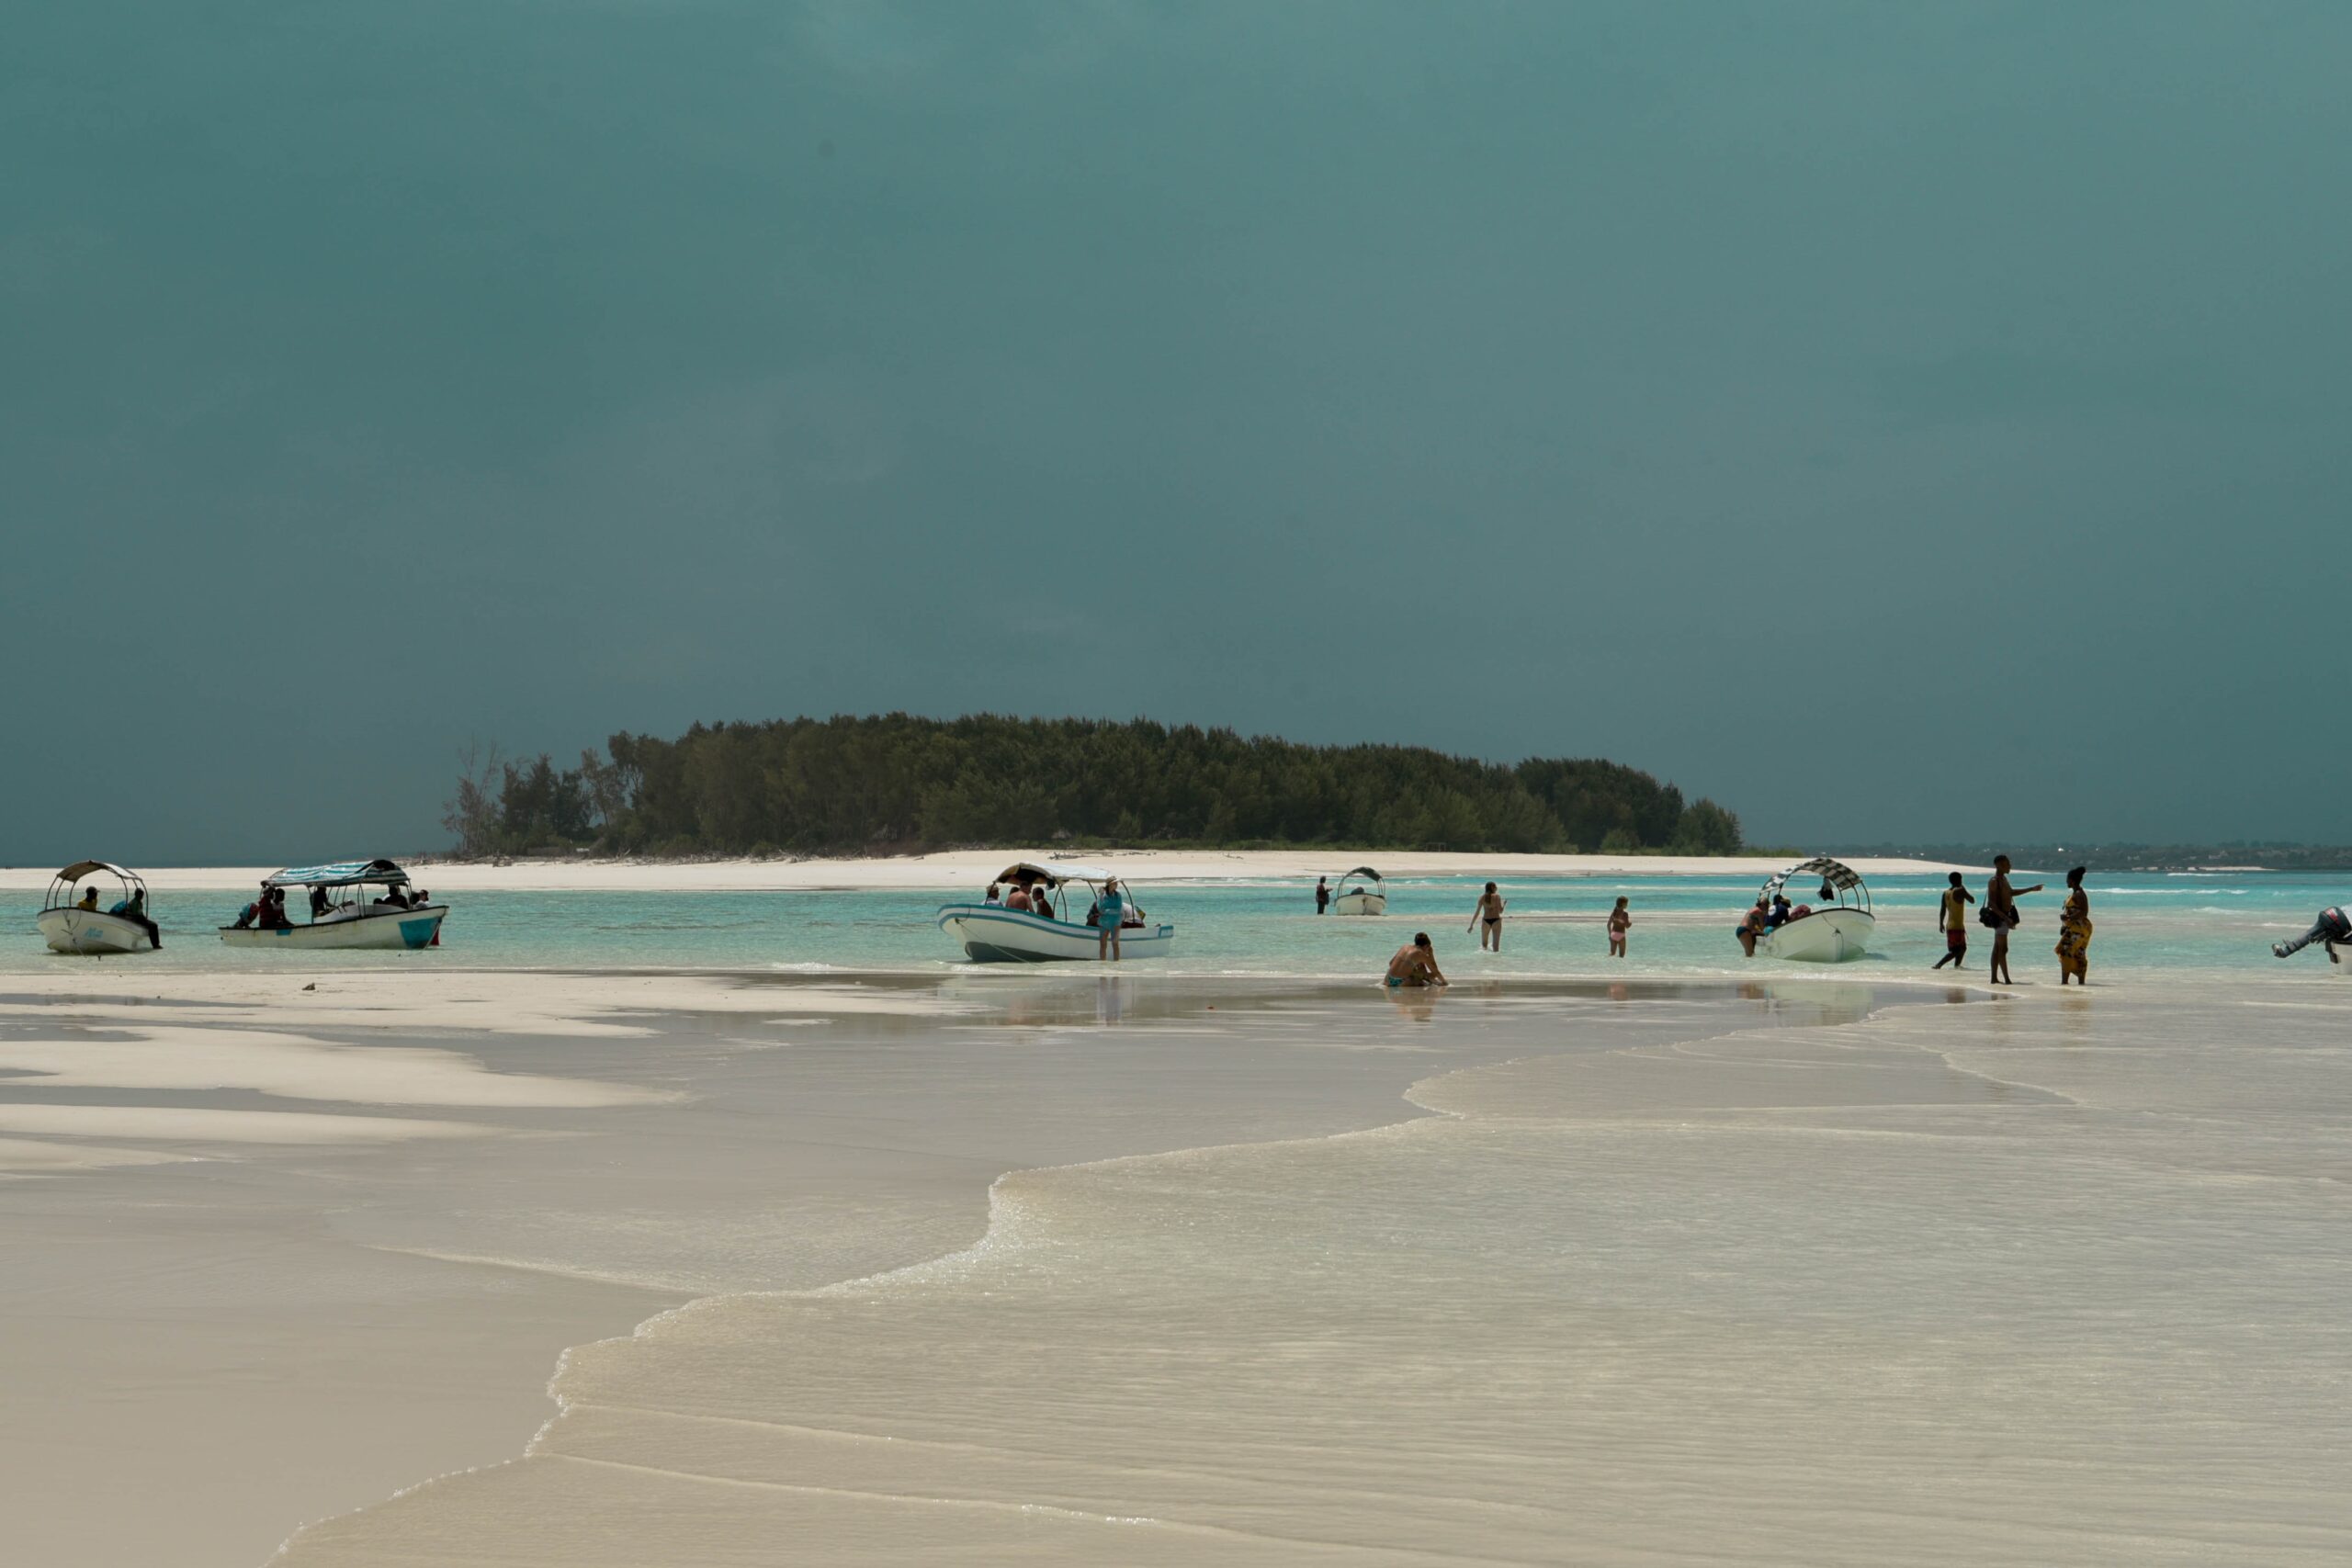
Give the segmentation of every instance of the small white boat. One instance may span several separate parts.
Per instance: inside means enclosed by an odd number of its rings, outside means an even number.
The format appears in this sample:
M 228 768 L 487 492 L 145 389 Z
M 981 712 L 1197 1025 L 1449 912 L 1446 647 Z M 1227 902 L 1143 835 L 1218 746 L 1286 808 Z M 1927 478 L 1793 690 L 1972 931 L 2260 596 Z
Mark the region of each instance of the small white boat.
M 420 949 L 435 944 L 447 907 L 432 904 L 421 889 L 413 897 L 405 891 L 412 881 L 406 872 L 391 861 L 380 859 L 284 869 L 263 883 L 263 898 L 249 908 L 235 925 L 220 928 L 220 938 L 230 945 L 322 949 Z M 283 889 L 309 889 L 308 920 L 298 924 L 283 914 Z M 277 892 L 280 917 L 273 920 L 261 908 Z M 371 899 L 368 889 L 380 886 L 382 894 Z
M 1050 917 L 994 903 L 963 903 L 942 906 L 937 921 L 974 962 L 1094 962 L 1102 957 L 1100 928 L 1088 920 L 1099 900 L 1099 887 L 1114 874 L 1102 869 L 1064 864 L 1049 866 L 1022 861 L 998 876 L 997 885 L 1022 890 L 1025 897 L 1043 890 L 1056 912 Z M 1121 961 L 1164 956 L 1172 945 L 1175 927 L 1148 921 L 1122 879 L 1126 916 L 1118 938 Z M 1074 908 L 1080 897 L 1087 897 L 1090 908 L 1082 911 Z
M 152 952 L 157 946 L 152 917 L 137 912 L 146 909 L 146 886 L 135 873 L 108 863 L 85 861 L 62 868 L 53 879 L 36 923 L 49 948 L 62 953 L 99 954 Z M 101 875 L 111 876 L 121 889 L 117 898 L 76 897 L 76 885 Z M 85 895 L 99 893 L 95 882 Z
M 1384 880 L 1376 871 L 1367 866 L 1360 866 L 1350 871 L 1340 878 L 1340 886 L 1332 899 L 1331 913 L 1338 915 L 1356 915 L 1377 916 L 1385 914 L 1386 902 Z
M 1760 897 L 1768 902 L 1792 879 L 1820 878 L 1816 903 L 1796 905 L 1792 918 L 1757 939 L 1756 956 L 1804 963 L 1837 963 L 1862 957 L 1875 929 L 1867 887 L 1860 874 L 1836 860 L 1816 857 L 1787 869 L 1765 884 Z

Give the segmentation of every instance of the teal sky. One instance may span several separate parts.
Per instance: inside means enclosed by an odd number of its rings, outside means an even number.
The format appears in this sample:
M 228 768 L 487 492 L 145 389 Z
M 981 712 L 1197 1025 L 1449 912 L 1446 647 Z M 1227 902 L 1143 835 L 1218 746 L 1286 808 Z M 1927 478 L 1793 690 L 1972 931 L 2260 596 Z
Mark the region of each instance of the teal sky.
M 0 862 L 291 860 L 430 846 L 460 743 L 572 753 L 615 730 L 843 709 L 1148 715 L 1322 740 L 1408 740 L 1498 757 L 1607 754 L 1725 801 L 1761 840 L 2348 839 L 2352 472 L 2352 5 L 1448 3 L 1321 0 L 175 4 L 8 0 L 0 68 L 0 638 L 14 754 L 0 776 Z

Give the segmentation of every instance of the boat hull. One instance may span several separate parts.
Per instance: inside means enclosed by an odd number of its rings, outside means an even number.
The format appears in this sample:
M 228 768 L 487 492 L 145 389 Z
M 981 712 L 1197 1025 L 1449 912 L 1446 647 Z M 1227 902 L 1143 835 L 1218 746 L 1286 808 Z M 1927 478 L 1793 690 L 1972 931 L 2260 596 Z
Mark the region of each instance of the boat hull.
M 1331 912 L 1338 915 L 1364 916 L 1377 916 L 1385 914 L 1385 895 L 1368 893 L 1347 893 L 1335 897 L 1332 902 Z
M 1759 938 L 1756 950 L 1757 956 L 1802 963 L 1833 963 L 1849 961 L 1863 956 L 1874 931 L 1874 916 L 1858 909 L 1831 908 L 1792 920 Z
M 153 951 L 153 943 L 143 927 L 120 916 L 68 907 L 42 910 L 37 922 L 49 948 L 58 953 L 88 954 L 128 953 Z
M 950 905 L 939 909 L 938 923 L 973 962 L 1096 962 L 1101 958 L 1098 929 L 987 905 Z M 1121 962 L 1164 956 L 1172 945 L 1175 928 L 1168 923 L 1123 928 L 1118 938 Z
M 434 942 L 448 908 L 430 906 L 417 909 L 390 909 L 342 919 L 331 919 L 277 929 L 221 927 L 220 936 L 228 945 L 271 948 L 409 950 L 424 948 Z

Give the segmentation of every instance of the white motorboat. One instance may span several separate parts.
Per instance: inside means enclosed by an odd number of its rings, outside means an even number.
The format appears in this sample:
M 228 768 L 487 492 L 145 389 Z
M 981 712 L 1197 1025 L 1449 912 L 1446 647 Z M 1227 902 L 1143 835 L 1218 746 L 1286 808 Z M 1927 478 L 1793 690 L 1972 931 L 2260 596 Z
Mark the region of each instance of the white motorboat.
M 1757 939 L 1756 956 L 1802 963 L 1836 963 L 1863 957 L 1875 928 L 1868 889 L 1860 874 L 1834 859 L 1815 858 L 1789 868 L 1766 883 L 1760 896 L 1768 903 L 1793 879 L 1802 885 L 1817 875 L 1819 883 L 1815 902 L 1796 904 L 1791 919 Z
M 1334 915 L 1385 915 L 1386 904 L 1385 882 L 1375 869 L 1359 865 L 1340 877 L 1340 886 L 1332 899 L 1330 909 Z
M 53 879 L 36 923 L 49 948 L 62 953 L 100 954 L 150 952 L 156 948 L 157 930 L 146 909 L 146 886 L 135 873 L 108 863 L 85 861 L 62 868 Z M 96 877 L 111 877 L 121 890 L 114 900 L 105 900 Z M 78 897 L 74 888 L 87 880 L 90 885 Z
M 435 944 L 447 907 L 432 904 L 423 890 L 409 894 L 410 875 L 394 862 L 381 859 L 284 869 L 263 882 L 263 897 L 246 909 L 236 924 L 219 929 L 222 941 L 232 945 L 323 949 L 420 949 Z M 308 889 L 308 920 L 296 924 L 283 910 L 284 889 Z M 381 894 L 370 899 L 369 888 L 382 888 Z
M 1102 886 L 1114 874 L 1098 868 L 1020 862 L 995 879 L 1000 887 L 1021 890 L 1024 901 L 1043 892 L 1054 912 L 1049 916 L 993 902 L 949 904 L 939 908 L 937 921 L 974 962 L 1095 961 L 1101 956 L 1101 929 L 1093 921 Z M 1121 960 L 1160 957 L 1170 949 L 1175 932 L 1174 925 L 1149 922 L 1122 879 L 1125 915 L 1118 937 Z M 1081 912 L 1075 908 L 1079 897 L 1087 897 L 1090 907 Z

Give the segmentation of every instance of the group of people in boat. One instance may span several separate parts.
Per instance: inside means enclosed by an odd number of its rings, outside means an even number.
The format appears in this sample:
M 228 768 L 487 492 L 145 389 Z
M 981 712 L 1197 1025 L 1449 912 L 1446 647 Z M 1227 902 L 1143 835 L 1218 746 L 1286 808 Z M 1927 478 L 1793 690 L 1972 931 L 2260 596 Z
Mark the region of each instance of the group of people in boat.
M 385 887 L 380 896 L 362 903 L 336 904 L 322 886 L 310 887 L 309 909 L 312 923 L 334 917 L 353 918 L 363 914 L 425 908 L 430 902 L 429 893 L 421 887 L 407 892 L 396 886 Z M 230 929 L 289 930 L 293 924 L 286 909 L 286 888 L 264 883 L 255 900 L 243 907 Z
M 153 948 L 159 950 L 162 944 L 159 925 L 147 914 L 145 888 L 132 887 L 127 897 L 116 902 L 102 912 L 129 920 L 142 929 L 148 936 Z M 85 887 L 81 897 L 73 907 L 85 912 L 101 912 L 98 908 L 99 891 L 94 884 Z
M 1115 962 L 1122 960 L 1121 932 L 1147 926 L 1145 911 L 1129 897 L 1117 877 L 1105 877 L 1081 924 L 1098 933 L 1098 960 Z M 1042 880 L 1014 883 L 1008 890 L 1001 883 L 990 882 L 985 897 L 984 905 L 1028 914 L 1047 920 L 1065 921 L 1065 916 L 1057 912 L 1049 886 Z

